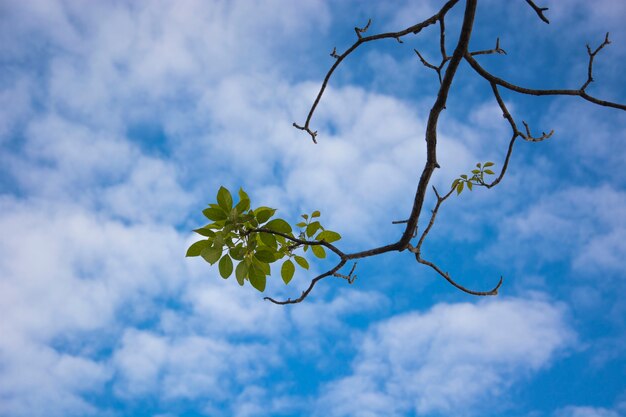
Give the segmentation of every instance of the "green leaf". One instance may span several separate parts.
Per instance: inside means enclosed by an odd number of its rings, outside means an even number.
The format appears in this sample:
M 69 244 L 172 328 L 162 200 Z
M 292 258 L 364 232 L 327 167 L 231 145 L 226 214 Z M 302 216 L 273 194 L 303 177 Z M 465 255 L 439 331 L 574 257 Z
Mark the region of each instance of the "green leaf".
M 289 234 L 293 231 L 291 227 L 285 220 L 281 219 L 274 219 L 263 226 L 268 229 L 287 234 Z
M 463 182 L 459 182 L 456 187 L 457 195 L 458 195 L 462 192 L 463 188 L 463 184 L 464 184 Z
M 484 173 L 491 175 L 492 175 L 495 173 L 491 170 L 487 169 L 483 171 L 486 172 Z
M 235 207 L 235 209 L 239 215 L 243 213 L 250 208 L 250 200 L 246 198 L 242 199 L 241 199 Z M 248 220 L 243 220 L 246 221 Z
M 250 200 L 250 199 L 247 193 L 240 187 L 238 194 L 240 201 L 243 200 Z
M 220 260 L 218 265 L 220 274 L 222 278 L 226 279 L 232 274 L 233 270 L 233 264 L 231 259 L 228 255 L 224 255 Z
M 262 271 L 254 265 L 249 268 L 248 275 L 249 279 L 252 286 L 259 291 L 263 292 L 266 286 L 266 277 L 263 271 Z
M 467 179 L 467 175 L 463 174 L 459 176 L 462 177 L 460 178 Z
M 211 243 L 207 240 L 201 240 L 192 244 L 188 249 L 186 253 L 186 257 L 193 257 L 200 256 L 202 250 Z
M 459 182 L 459 179 L 455 179 L 452 184 L 451 187 L 451 188 L 455 188 Z
M 317 235 L 316 240 L 321 241 L 319 240 L 323 240 L 329 243 L 331 243 L 337 241 L 341 239 L 341 235 L 338 233 L 333 231 L 327 230 L 323 231 Z
M 475 169 L 471 171 L 473 174 L 479 174 L 480 172 L 480 170 L 476 169 Z
M 231 211 L 233 203 L 232 195 L 226 188 L 222 186 L 218 191 L 217 196 L 217 202 L 220 207 L 227 213 Z
M 270 275 L 271 273 L 271 269 L 269 263 L 262 262 L 258 260 L 259 259 L 253 257 L 252 259 L 251 257 L 252 263 L 252 264 L 266 275 Z
M 477 163 L 476 166 L 478 168 L 482 167 L 481 166 L 481 163 Z
M 260 240 L 267 246 L 274 249 L 277 249 L 277 243 L 276 239 L 273 234 L 267 233 L 260 233 L 259 236 L 260 236 Z
M 265 223 L 267 221 L 273 216 L 276 211 L 276 209 L 274 209 L 267 207 L 262 206 L 254 210 L 254 213 L 259 224 Z
M 307 214 L 303 214 L 300 216 L 306 220 L 308 220 L 309 216 Z
M 243 286 L 244 284 L 245 279 L 248 274 L 248 267 L 246 263 L 244 262 L 239 262 L 239 263 L 235 269 L 235 275 L 236 279 L 239 284 L 239 285 Z
M 306 225 L 308 224 L 304 222 L 300 222 L 295 225 L 300 228 L 308 226 Z
M 217 262 L 220 258 L 222 253 L 222 249 L 221 246 L 209 246 L 211 247 L 206 247 L 202 250 L 201 255 L 204 259 L 212 265 Z
M 208 237 L 213 237 L 215 236 L 215 232 L 210 229 L 211 228 L 204 227 L 203 228 L 195 229 L 193 231 L 203 236 Z
M 471 182 L 467 182 L 467 186 L 470 191 L 472 191 L 472 188 L 473 184 Z
M 318 245 L 311 245 L 311 249 L 314 255 L 319 258 L 322 259 L 326 257 L 326 253 L 324 248 L 322 246 Z
M 203 209 L 203 214 L 210 220 L 214 221 L 218 221 L 227 219 L 227 213 L 223 210 L 219 208 L 210 207 L 204 210 Z
M 281 276 L 285 284 L 289 284 L 289 283 L 293 277 L 295 272 L 295 267 L 291 260 L 287 259 L 283 264 L 281 268 Z
M 489 167 L 494 165 L 494 163 L 492 162 L 486 162 L 484 165 L 484 167 Z
M 317 211 L 314 211 L 311 215 L 312 218 L 320 217 L 321 214 L 320 211 L 316 210 Z
M 303 257 L 296 255 L 295 254 L 294 258 L 296 262 L 301 267 L 304 269 L 308 270 L 309 268 L 309 264 L 307 260 Z
M 272 251 L 268 249 L 259 249 L 254 253 L 255 258 L 264 263 L 271 263 L 276 261 L 276 252 Z
M 230 256 L 234 259 L 239 261 L 243 260 L 246 252 L 246 250 L 243 246 L 239 245 L 235 247 L 230 249 L 229 252 Z
M 312 237 L 321 227 L 321 224 L 317 221 L 316 221 L 309 224 L 306 229 L 306 233 L 308 237 Z

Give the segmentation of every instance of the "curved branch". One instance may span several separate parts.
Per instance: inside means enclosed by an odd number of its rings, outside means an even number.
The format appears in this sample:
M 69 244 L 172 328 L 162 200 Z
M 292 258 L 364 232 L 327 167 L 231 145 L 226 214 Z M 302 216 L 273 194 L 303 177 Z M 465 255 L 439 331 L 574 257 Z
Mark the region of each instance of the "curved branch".
M 309 285 L 309 287 L 305 290 L 302 293 L 298 298 L 294 299 L 289 298 L 286 300 L 277 300 L 271 297 L 264 297 L 264 300 L 267 300 L 275 304 L 282 305 L 290 304 L 294 304 L 302 302 L 309 294 L 313 289 L 318 282 L 326 277 L 333 276 L 347 261 L 343 258 L 335 267 L 328 271 L 314 278 Z
M 445 15 L 459 0 L 449 0 L 440 10 L 439 12 L 420 23 L 418 23 L 398 32 L 391 32 L 365 37 L 361 37 L 360 33 L 365 31 L 355 28 L 359 39 L 341 55 L 334 54 L 335 61 L 327 73 L 323 81 L 320 89 L 308 114 L 304 125 L 299 125 L 294 122 L 293 126 L 300 130 L 306 131 L 311 137 L 314 143 L 317 143 L 316 139 L 317 131 L 313 131 L 310 127 L 310 123 L 313 115 L 325 91 L 329 81 L 332 75 L 341 62 L 362 44 L 382 39 L 393 39 L 400 40 L 401 37 L 411 33 L 416 34 L 426 27 L 435 23 Z
M 626 105 L 599 99 L 588 95 L 585 90 L 561 89 L 532 89 L 518 86 L 513 84 L 493 75 L 487 71 L 468 53 L 466 53 L 465 58 L 472 68 L 481 76 L 490 82 L 516 92 L 529 95 L 540 96 L 558 95 L 577 96 L 596 104 L 606 107 L 610 107 L 622 110 L 626 110 Z

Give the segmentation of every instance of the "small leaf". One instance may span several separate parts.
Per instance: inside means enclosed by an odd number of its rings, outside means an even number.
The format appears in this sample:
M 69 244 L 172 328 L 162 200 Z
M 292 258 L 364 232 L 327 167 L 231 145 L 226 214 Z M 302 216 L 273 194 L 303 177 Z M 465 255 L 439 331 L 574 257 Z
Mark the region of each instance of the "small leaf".
M 252 286 L 259 291 L 263 292 L 266 286 L 266 277 L 264 273 L 258 268 L 254 264 L 249 268 L 248 275 L 249 279 Z
M 227 255 L 225 255 L 220 259 L 219 263 L 218 268 L 219 266 L 219 272 L 222 277 L 222 278 L 226 279 L 232 274 L 233 270 L 233 264 L 231 258 Z
M 484 167 L 489 167 L 494 165 L 494 163 L 492 162 L 486 162 L 484 165 Z
M 295 225 L 300 228 L 308 226 L 306 225 L 308 224 L 304 222 L 300 222 Z
M 238 192 L 238 194 L 240 201 L 243 200 L 250 200 L 249 196 L 248 195 L 243 189 L 244 188 L 240 188 Z
M 290 284 L 289 283 L 293 277 L 295 272 L 295 267 L 291 260 L 287 259 L 283 264 L 281 268 L 281 276 L 285 284 Z
M 235 209 L 239 215 L 243 213 L 250 208 L 250 200 L 245 198 L 243 199 L 241 199 L 235 207 Z
M 188 249 L 186 253 L 186 257 L 191 257 L 200 256 L 202 250 L 211 243 L 207 240 L 200 240 L 200 241 L 193 243 Z
M 462 177 L 460 178 L 467 179 L 467 175 L 463 174 L 459 176 Z
M 321 214 L 320 211 L 316 210 L 317 211 L 314 211 L 311 215 L 312 218 L 320 217 Z
M 268 207 L 260 207 L 256 209 L 255 208 L 254 213 L 259 224 L 265 223 L 267 221 L 273 216 L 277 209 L 273 209 Z
M 276 249 L 277 247 L 277 243 L 276 239 L 273 234 L 267 233 L 260 233 L 259 236 L 261 241 L 267 246 L 271 248 Z
M 483 171 L 486 172 L 484 173 L 491 175 L 492 175 L 495 173 L 491 170 L 487 169 Z
M 325 230 L 318 234 L 316 238 L 317 241 L 323 240 L 329 243 L 331 243 L 337 241 L 341 239 L 341 235 L 338 233 L 333 231 L 327 230 Z
M 306 229 L 306 234 L 308 237 L 312 237 L 321 227 L 321 224 L 317 221 L 316 221 L 309 224 Z
M 217 262 L 220 258 L 222 253 L 222 249 L 221 246 L 209 246 L 211 247 L 206 247 L 202 250 L 201 255 L 204 259 L 212 265 Z
M 307 260 L 303 257 L 296 255 L 295 254 L 294 258 L 296 262 L 301 267 L 304 269 L 308 270 L 309 268 L 309 264 Z
M 222 209 L 210 207 L 204 210 L 203 209 L 203 213 L 209 220 L 216 221 L 224 220 L 227 218 L 227 214 Z
M 303 249 L 304 253 L 305 251 L 306 253 L 309 248 L 309 245 L 304 245 Z
M 243 286 L 244 284 L 245 279 L 248 274 L 248 267 L 246 263 L 244 262 L 240 262 L 235 269 L 235 273 L 236 279 L 239 284 L 239 285 Z
M 245 248 L 242 246 L 237 246 L 231 249 L 230 248 L 229 253 L 232 258 L 236 260 L 241 261 L 243 260 L 246 252 Z
M 300 216 L 306 220 L 308 220 L 309 216 L 307 214 L 303 214 Z
M 463 184 L 464 184 L 463 182 L 459 182 L 456 187 L 457 195 L 458 195 L 462 192 L 463 188 Z
M 259 249 L 254 254 L 255 258 L 264 263 L 271 263 L 276 261 L 275 251 L 274 253 L 273 251 L 266 249 Z
M 481 166 L 481 163 L 477 163 L 476 166 L 478 168 L 482 167 Z
M 324 248 L 322 246 L 318 245 L 311 245 L 311 249 L 314 255 L 319 258 L 322 259 L 326 257 L 326 253 Z
M 218 191 L 217 196 L 217 202 L 220 207 L 227 213 L 231 211 L 233 203 L 232 196 L 228 189 L 222 186 Z
M 204 227 L 203 228 L 195 229 L 193 231 L 203 236 L 208 237 L 213 237 L 215 236 L 215 232 L 210 229 L 211 228 Z
M 264 227 L 271 230 L 284 233 L 289 234 L 293 231 L 291 227 L 285 220 L 281 219 L 274 219 L 266 224 Z
M 457 185 L 459 183 L 459 179 L 455 179 L 452 184 L 451 187 L 452 188 L 454 189 Z
M 467 182 L 467 186 L 470 191 L 472 191 L 472 188 L 473 184 L 471 182 Z
M 479 174 L 480 172 L 480 170 L 476 169 L 475 169 L 471 171 L 473 174 Z

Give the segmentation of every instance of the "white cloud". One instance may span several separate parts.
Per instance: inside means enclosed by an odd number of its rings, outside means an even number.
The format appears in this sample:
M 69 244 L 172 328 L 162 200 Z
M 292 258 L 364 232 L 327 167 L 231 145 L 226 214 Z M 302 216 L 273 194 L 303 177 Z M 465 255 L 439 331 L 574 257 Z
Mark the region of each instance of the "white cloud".
M 577 406 L 570 406 L 557 410 L 554 414 L 555 417 L 619 417 L 620 415 L 615 411 L 608 409 L 599 407 Z
M 572 187 L 548 195 L 518 214 L 507 217 L 501 224 L 498 240 L 482 254 L 482 258 L 496 259 L 503 256 L 508 256 L 507 262 L 539 265 L 547 262 L 568 261 L 576 271 L 597 277 L 597 271 L 619 274 L 626 269 L 624 262 L 626 251 L 618 236 L 623 236 L 626 231 L 626 222 L 621 214 L 626 208 L 626 194 L 609 186 L 594 187 Z M 508 255 L 499 250 L 504 244 L 514 249 Z
M 438 304 L 426 313 L 412 313 L 396 316 L 375 326 L 367 333 L 353 364 L 352 374 L 328 385 L 320 402 L 320 414 L 342 416 L 405 415 L 409 413 L 428 415 L 435 413 L 465 415 L 479 413 L 483 407 L 494 406 L 506 397 L 507 389 L 550 365 L 557 355 L 574 341 L 573 333 L 566 321 L 562 308 L 541 300 L 504 299 L 476 304 Z

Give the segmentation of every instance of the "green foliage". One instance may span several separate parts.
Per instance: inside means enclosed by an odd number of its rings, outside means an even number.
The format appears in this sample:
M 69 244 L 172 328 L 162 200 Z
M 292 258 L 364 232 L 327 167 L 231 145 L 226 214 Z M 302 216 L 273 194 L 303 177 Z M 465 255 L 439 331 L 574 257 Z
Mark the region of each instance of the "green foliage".
M 484 180 L 484 175 L 494 175 L 494 172 L 488 168 L 494 166 L 494 162 L 485 162 L 484 164 L 478 163 L 476 165 L 476 169 L 471 170 L 471 177 L 465 174 L 461 174 L 458 178 L 454 180 L 450 188 L 456 190 L 458 196 L 462 192 L 465 186 L 471 191 L 474 185 L 484 186 L 486 184 Z
M 299 230 L 296 236 L 292 227 L 286 220 L 274 217 L 276 209 L 262 206 L 252 209 L 249 197 L 242 188 L 238 193 L 239 200 L 235 206 L 231 191 L 221 186 L 216 197 L 217 203 L 209 205 L 202 213 L 212 222 L 193 231 L 205 238 L 194 243 L 187 249 L 186 257 L 199 256 L 212 265 L 217 263 L 220 276 L 226 280 L 234 273 L 237 282 L 242 286 L 248 281 L 258 291 L 264 291 L 268 277 L 271 273 L 271 264 L 285 258 L 280 267 L 281 278 L 287 285 L 295 275 L 296 264 L 303 269 L 309 270 L 308 260 L 295 252 L 301 250 L 306 252 L 310 247 L 314 256 L 321 259 L 326 257 L 326 251 L 323 245 L 315 243 L 323 241 L 329 243 L 335 242 L 341 238 L 340 234 L 324 228 L 319 220 L 321 212 L 317 211 L 301 216 L 303 220 L 295 225 Z

